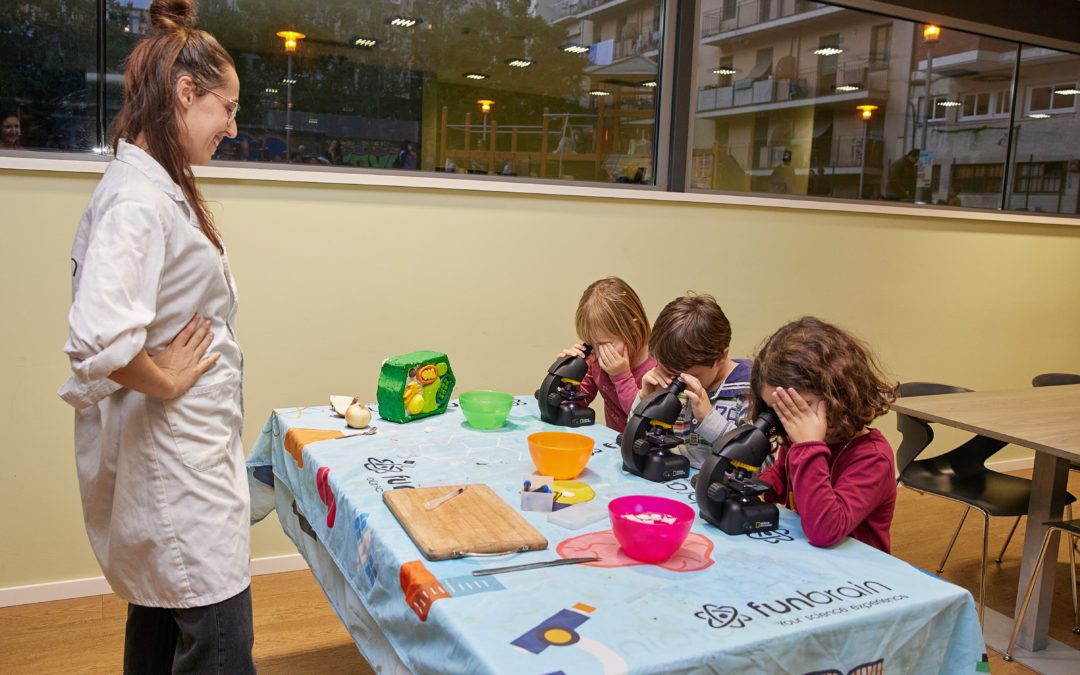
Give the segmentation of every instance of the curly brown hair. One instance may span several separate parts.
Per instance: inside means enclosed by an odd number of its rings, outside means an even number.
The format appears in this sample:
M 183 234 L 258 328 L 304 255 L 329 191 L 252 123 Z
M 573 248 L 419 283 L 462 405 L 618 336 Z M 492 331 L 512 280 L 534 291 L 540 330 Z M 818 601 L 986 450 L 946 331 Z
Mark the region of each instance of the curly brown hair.
M 769 407 L 759 394 L 764 386 L 788 387 L 821 395 L 826 402 L 830 438 L 847 440 L 853 437 L 873 420 L 888 411 L 890 405 L 896 398 L 897 384 L 888 381 L 869 347 L 859 339 L 839 328 L 814 317 L 807 316 L 784 325 L 763 343 L 753 361 L 751 383 L 750 417 L 755 420 L 759 413 Z
M 723 357 L 731 342 L 732 332 L 730 322 L 712 295 L 704 294 L 691 294 L 676 299 L 668 303 L 659 314 L 653 327 L 649 345 L 650 352 L 660 365 L 675 372 L 681 372 L 698 365 L 710 365 Z
M 580 298 L 575 317 L 576 328 L 579 338 L 587 343 L 596 344 L 596 333 L 605 332 L 624 340 L 631 357 L 648 344 L 650 333 L 650 326 L 639 296 L 625 281 L 617 277 L 608 277 L 594 282 L 587 287 Z

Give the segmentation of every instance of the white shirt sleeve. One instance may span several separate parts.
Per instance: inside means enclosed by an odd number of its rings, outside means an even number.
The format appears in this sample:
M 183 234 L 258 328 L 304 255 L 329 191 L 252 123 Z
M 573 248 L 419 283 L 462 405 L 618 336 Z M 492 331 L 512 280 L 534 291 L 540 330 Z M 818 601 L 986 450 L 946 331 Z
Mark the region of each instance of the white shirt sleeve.
M 76 376 L 83 384 L 100 380 L 128 364 L 144 348 L 147 327 L 156 316 L 158 294 L 164 261 L 164 235 L 162 223 L 152 200 L 126 199 L 108 204 L 92 224 L 84 259 L 79 261 L 73 302 L 69 315 L 69 338 L 64 347 Z

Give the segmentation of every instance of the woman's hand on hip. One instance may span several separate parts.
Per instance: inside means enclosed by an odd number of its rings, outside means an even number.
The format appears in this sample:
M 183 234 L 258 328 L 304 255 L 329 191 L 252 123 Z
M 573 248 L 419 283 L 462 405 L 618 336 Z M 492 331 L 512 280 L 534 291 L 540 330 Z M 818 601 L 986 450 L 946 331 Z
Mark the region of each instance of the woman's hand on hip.
M 197 313 L 192 318 L 164 350 L 150 357 L 153 362 L 171 382 L 170 395 L 162 397 L 169 399 L 181 396 L 191 388 L 197 380 L 217 362 L 222 354 L 218 352 L 206 353 L 212 343 L 214 335 L 210 329 L 210 320 L 201 320 Z

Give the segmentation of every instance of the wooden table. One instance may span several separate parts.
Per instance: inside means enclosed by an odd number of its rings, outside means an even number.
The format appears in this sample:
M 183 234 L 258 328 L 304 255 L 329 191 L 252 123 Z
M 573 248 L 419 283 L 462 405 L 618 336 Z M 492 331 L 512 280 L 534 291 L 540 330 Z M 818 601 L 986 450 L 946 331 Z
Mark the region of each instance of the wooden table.
M 894 411 L 932 422 L 940 423 L 1035 450 L 1032 493 L 1029 507 L 1016 607 L 1017 613 L 1040 550 L 1046 530 L 1045 521 L 1061 518 L 1065 499 L 1069 461 L 1080 461 L 1080 384 L 1004 391 L 974 392 L 898 399 L 892 406 Z M 1033 651 L 1046 648 L 1054 581 L 1055 564 L 1047 564 L 1044 568 L 1039 585 L 1031 600 L 1018 640 L 1020 647 Z

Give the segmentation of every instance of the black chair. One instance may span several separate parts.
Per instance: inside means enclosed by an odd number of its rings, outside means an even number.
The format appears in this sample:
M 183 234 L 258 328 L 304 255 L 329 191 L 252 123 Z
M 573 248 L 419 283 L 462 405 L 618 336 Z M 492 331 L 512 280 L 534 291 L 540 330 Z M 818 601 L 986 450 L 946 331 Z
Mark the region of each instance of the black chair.
M 971 507 L 983 513 L 983 539 L 978 600 L 980 623 L 983 618 L 989 522 L 990 516 L 1019 518 L 1027 514 L 1031 490 L 1031 480 L 990 470 L 985 465 L 987 459 L 1004 447 L 1006 442 L 977 435 L 949 452 L 927 459 L 916 459 L 934 440 L 934 432 L 928 422 L 897 412 L 897 428 L 903 436 L 897 453 L 898 484 L 923 493 L 929 493 L 964 504 L 966 507 L 936 573 L 941 573 Z M 899 385 L 899 396 L 909 397 L 958 393 L 972 391 L 961 387 L 925 382 L 912 382 Z M 1016 522 L 996 561 L 1000 561 L 1016 527 Z M 1071 505 L 1075 498 L 1068 494 L 1066 503 Z
M 1080 374 L 1058 373 L 1045 373 L 1033 377 L 1032 384 L 1033 387 L 1058 386 L 1067 385 L 1080 384 Z
M 1045 563 L 1052 535 L 1057 531 L 1067 536 L 1075 543 L 1080 536 L 1080 520 L 1054 521 L 1045 523 L 1047 528 L 1042 547 L 1014 624 L 1014 628 L 1003 658 L 1007 661 L 1013 661 L 1012 653 L 1018 633 L 1023 621 L 1039 575 Z M 1080 634 L 1080 611 L 1078 611 L 1077 580 L 1075 563 L 1074 546 L 1069 546 L 1071 581 L 1071 594 L 1074 619 L 1073 633 Z

